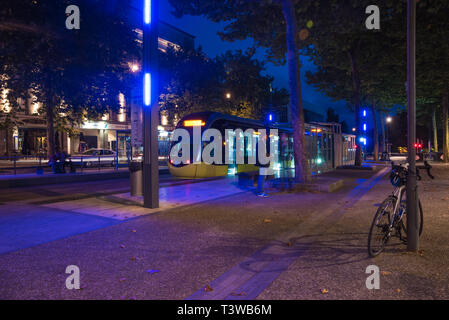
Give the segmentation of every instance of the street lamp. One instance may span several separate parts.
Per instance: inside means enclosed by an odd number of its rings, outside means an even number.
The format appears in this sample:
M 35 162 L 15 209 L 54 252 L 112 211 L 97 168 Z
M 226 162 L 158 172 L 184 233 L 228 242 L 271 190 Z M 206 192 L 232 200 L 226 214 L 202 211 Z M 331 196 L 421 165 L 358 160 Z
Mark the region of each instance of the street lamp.
M 158 105 L 158 79 L 156 71 L 158 64 L 157 58 L 158 52 L 158 1 L 154 0 L 143 0 L 143 64 L 142 68 L 143 78 L 143 131 L 144 135 L 143 176 L 143 184 L 144 208 L 159 208 L 159 186 L 158 141 L 159 110 Z
M 226 99 L 231 99 L 231 93 L 227 92 L 229 93 L 226 93 Z
M 388 116 L 386 119 L 387 124 L 388 123 L 391 123 L 392 121 L 392 117 Z
M 135 63 L 131 63 L 130 66 L 130 68 L 131 72 L 135 73 L 139 71 L 140 69 L 139 65 Z

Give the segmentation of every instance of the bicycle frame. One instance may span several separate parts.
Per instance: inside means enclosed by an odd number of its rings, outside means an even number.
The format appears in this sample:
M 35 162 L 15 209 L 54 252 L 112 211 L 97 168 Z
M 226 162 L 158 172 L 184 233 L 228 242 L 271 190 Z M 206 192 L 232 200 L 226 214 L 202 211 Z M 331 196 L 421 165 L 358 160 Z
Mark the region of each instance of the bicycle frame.
M 396 188 L 395 189 L 393 192 L 393 196 L 397 199 L 395 204 L 394 211 L 394 216 L 396 215 L 399 209 L 399 207 L 402 201 L 403 195 L 405 194 L 406 190 L 406 186 L 404 185 L 401 186 Z

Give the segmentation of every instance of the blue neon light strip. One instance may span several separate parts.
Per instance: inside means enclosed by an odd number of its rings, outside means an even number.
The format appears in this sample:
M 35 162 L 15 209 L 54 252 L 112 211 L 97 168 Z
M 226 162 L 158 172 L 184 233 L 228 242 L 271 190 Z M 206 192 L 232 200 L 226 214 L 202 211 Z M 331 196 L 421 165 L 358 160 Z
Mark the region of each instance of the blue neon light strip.
M 367 129 L 367 125 L 365 124 L 367 123 L 363 124 L 363 130 L 366 131 Z
M 363 110 L 363 116 L 366 117 L 366 110 Z
M 151 104 L 151 74 L 149 73 L 145 73 L 144 80 L 144 103 L 146 106 L 150 106 Z
M 144 8 L 144 22 L 147 24 L 151 24 L 151 1 L 153 0 L 143 0 L 145 1 Z

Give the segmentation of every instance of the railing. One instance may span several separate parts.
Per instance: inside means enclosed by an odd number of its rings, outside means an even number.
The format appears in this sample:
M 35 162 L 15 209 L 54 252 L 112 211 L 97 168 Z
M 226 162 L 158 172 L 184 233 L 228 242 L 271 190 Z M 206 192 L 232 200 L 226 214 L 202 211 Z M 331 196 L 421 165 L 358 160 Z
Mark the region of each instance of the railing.
M 141 157 L 133 157 L 126 154 L 104 155 L 71 155 L 66 158 L 63 167 L 60 163 L 55 166 L 51 166 L 46 155 L 42 154 L 30 156 L 22 155 L 13 155 L 0 157 L 0 175 L 37 174 L 51 173 L 56 171 L 61 167 L 63 168 L 63 172 L 70 173 L 114 170 L 118 170 L 129 167 L 129 162 L 133 160 L 142 161 Z M 159 141 L 159 166 L 165 166 L 167 162 L 170 149 L 170 141 Z
M 112 155 L 74 155 L 66 158 L 64 162 L 58 161 L 53 165 L 48 161 L 47 157 L 41 156 L 34 156 L 12 155 L 0 157 L 0 175 L 36 174 L 40 174 L 56 172 L 60 168 L 67 173 L 84 172 L 107 170 L 117 170 L 120 168 L 127 168 L 129 164 L 129 160 L 127 158 L 119 157 L 119 166 L 116 166 L 116 156 Z

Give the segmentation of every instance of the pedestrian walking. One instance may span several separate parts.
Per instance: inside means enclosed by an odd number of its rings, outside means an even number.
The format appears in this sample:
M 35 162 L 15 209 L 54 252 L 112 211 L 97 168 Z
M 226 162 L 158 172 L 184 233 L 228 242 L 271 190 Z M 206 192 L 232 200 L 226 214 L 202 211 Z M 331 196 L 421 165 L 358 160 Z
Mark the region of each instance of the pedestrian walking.
M 275 174 L 274 173 L 274 165 L 273 156 L 271 153 L 269 156 L 269 162 L 265 164 L 261 164 L 258 160 L 256 165 L 259 167 L 259 171 L 257 184 L 256 195 L 260 197 L 268 197 L 269 195 L 264 192 L 264 184 L 267 176 Z M 269 144 L 269 140 L 266 135 L 260 137 L 257 146 L 257 150 L 261 145 L 265 144 L 265 153 L 268 149 Z

